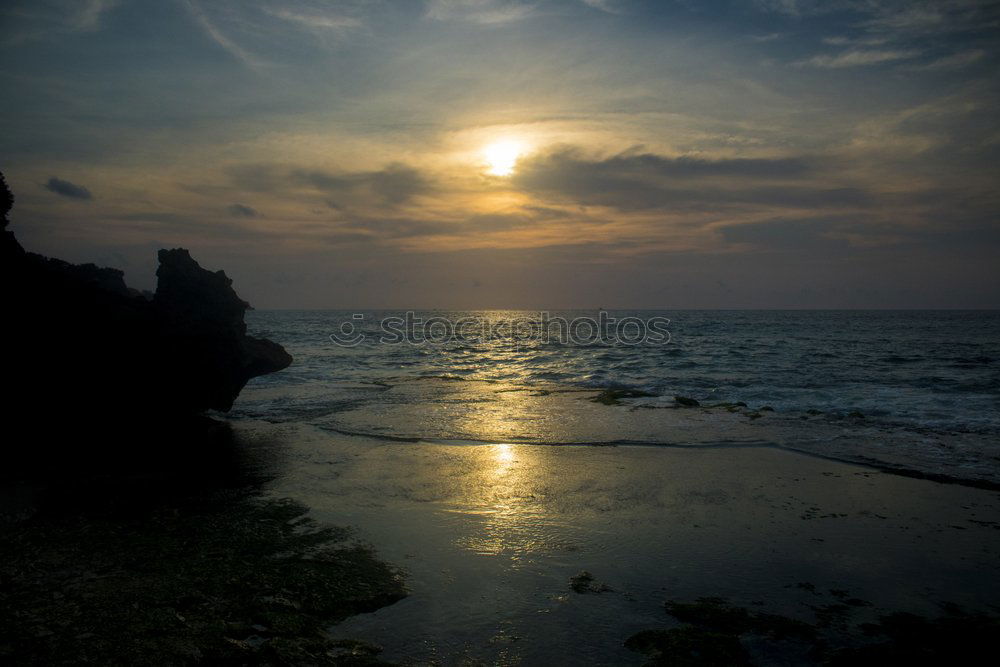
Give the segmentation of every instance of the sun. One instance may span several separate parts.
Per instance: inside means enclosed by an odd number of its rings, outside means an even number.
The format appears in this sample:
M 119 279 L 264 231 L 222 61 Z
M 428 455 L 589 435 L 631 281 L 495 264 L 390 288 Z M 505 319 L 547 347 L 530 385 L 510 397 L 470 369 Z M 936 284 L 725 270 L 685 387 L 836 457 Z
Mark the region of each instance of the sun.
M 486 146 L 482 151 L 488 168 L 487 173 L 497 176 L 508 176 L 513 173 L 518 159 L 522 153 L 522 145 L 514 140 L 502 140 Z

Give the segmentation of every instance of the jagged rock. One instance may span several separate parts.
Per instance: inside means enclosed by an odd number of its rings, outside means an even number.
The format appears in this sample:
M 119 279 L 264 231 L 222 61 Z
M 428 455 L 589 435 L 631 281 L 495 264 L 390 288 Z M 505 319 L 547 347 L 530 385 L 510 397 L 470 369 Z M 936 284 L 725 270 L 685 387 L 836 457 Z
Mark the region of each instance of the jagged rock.
M 189 388 L 183 399 L 188 410 L 216 409 L 227 411 L 249 378 L 285 369 L 291 362 L 291 358 L 281 346 L 270 341 L 247 336 L 244 315 L 250 304 L 240 299 L 232 287 L 232 282 L 223 271 L 211 272 L 200 267 L 186 249 L 159 250 L 158 286 L 151 303 L 160 321 L 160 334 L 168 343 L 169 367 L 175 376 L 178 368 L 182 370 L 181 376 L 173 381 L 182 382 L 188 373 L 198 375 L 208 381 Z
M 632 398 L 651 397 L 655 395 L 645 391 L 633 389 L 606 389 L 590 399 L 592 402 L 601 403 L 607 405 L 620 405 L 623 398 Z
M 695 399 L 678 395 L 674 397 L 674 401 L 678 406 L 687 407 L 696 407 L 700 406 L 700 402 Z
M 597 582 L 591 573 L 587 571 L 582 571 L 570 579 L 570 587 L 574 592 L 582 594 L 589 593 L 603 593 L 613 590 L 605 584 Z
M 126 286 L 122 271 L 88 264 L 76 265 L 25 251 L 7 228 L 7 212 L 14 201 L 0 173 L 0 214 L 3 228 L 0 240 L 0 304 L 6 319 L 0 331 L 0 353 L 7 420 L 33 428 L 33 435 L 93 434 L 95 426 L 104 429 L 123 422 L 169 424 L 211 409 L 227 411 L 249 378 L 287 368 L 292 358 L 276 343 L 247 336 L 244 314 L 249 305 L 237 296 L 226 273 L 203 270 L 184 248 L 159 251 L 158 287 L 152 298 Z

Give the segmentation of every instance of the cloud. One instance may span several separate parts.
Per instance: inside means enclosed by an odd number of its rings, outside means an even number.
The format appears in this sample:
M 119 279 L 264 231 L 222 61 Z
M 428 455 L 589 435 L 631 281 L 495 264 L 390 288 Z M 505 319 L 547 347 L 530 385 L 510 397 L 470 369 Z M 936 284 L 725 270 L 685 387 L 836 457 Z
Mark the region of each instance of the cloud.
M 311 13 L 297 12 L 283 8 L 281 9 L 265 9 L 268 14 L 309 29 L 344 30 L 361 26 L 362 22 L 356 18 L 324 13 Z
M 928 70 L 947 70 L 958 69 L 975 63 L 981 60 L 987 55 L 985 50 L 976 49 L 957 53 L 937 59 L 921 67 L 921 69 Z
M 912 50 L 849 50 L 837 55 L 823 55 L 814 57 L 799 63 L 801 65 L 808 65 L 821 68 L 834 69 L 851 67 L 868 66 L 888 62 L 910 59 L 920 56 L 920 52 Z
M 910 40 L 917 38 L 939 39 L 943 35 L 959 33 L 982 33 L 990 28 L 995 28 L 1000 17 L 1000 4 L 993 0 L 753 0 L 758 10 L 799 20 L 822 16 L 830 18 L 832 23 L 844 18 L 844 28 L 849 28 L 854 34 L 842 43 L 865 44 L 867 39 L 887 41 Z
M 318 170 L 294 172 L 293 176 L 306 182 L 318 189 L 333 193 L 339 192 L 361 197 L 367 193 L 384 203 L 391 204 L 403 203 L 420 194 L 432 191 L 432 184 L 417 170 L 402 164 L 391 164 L 381 171 L 335 174 Z
M 396 204 L 404 202 L 417 195 L 428 192 L 431 188 L 429 182 L 423 177 L 419 171 L 402 164 L 393 164 L 380 171 L 370 173 L 360 177 L 362 181 L 367 181 L 374 193 L 389 203 Z
M 276 241 L 286 241 L 293 238 L 312 238 L 305 229 L 291 225 L 278 226 L 260 225 L 250 225 L 243 221 L 227 220 L 195 210 L 183 213 L 154 210 L 112 214 L 106 217 L 116 221 L 116 227 L 120 230 L 131 230 L 147 234 L 156 233 L 159 247 L 186 243 L 185 238 L 197 238 L 204 242 L 220 240 L 233 243 L 244 243 L 249 242 L 270 244 Z
M 868 47 L 875 46 L 880 46 L 889 41 L 887 37 L 873 36 L 854 36 L 850 37 L 844 36 L 833 36 L 822 38 L 822 43 L 832 46 L 864 46 Z
M 533 12 L 533 6 L 519 0 L 429 0 L 427 4 L 426 16 L 433 19 L 446 21 L 455 20 L 487 25 L 507 23 L 524 19 Z
M 119 0 L 89 0 L 77 7 L 76 13 L 71 20 L 71 24 L 74 29 L 82 31 L 90 31 L 97 30 L 100 26 L 100 22 L 103 14 L 119 4 Z
M 232 216 L 237 217 L 251 218 L 260 216 L 258 211 L 252 207 L 237 203 L 234 203 L 227 208 L 227 210 Z
M 290 174 L 290 178 L 295 182 L 302 185 L 306 185 L 312 188 L 329 192 L 347 191 L 355 185 L 357 179 L 342 175 L 334 174 L 326 171 L 315 169 L 295 169 Z M 273 183 L 268 185 L 273 188 Z
M 1000 231 L 989 217 L 957 211 L 952 199 L 948 205 L 927 211 L 930 223 L 901 224 L 896 220 L 865 213 L 846 216 L 776 217 L 713 227 L 725 243 L 744 246 L 755 250 L 799 252 L 813 250 L 822 252 L 829 257 L 831 253 L 878 247 L 898 249 L 905 246 L 941 249 L 980 246 L 985 248 L 995 246 L 1000 240 Z
M 481 238 L 485 235 L 498 232 L 505 232 L 537 226 L 537 220 L 531 216 L 515 214 L 474 214 L 466 217 L 460 217 L 454 220 L 402 218 L 354 216 L 342 225 L 341 229 L 352 230 L 363 234 L 366 241 L 411 239 L 419 237 Z
M 261 65 L 260 61 L 232 40 L 218 28 L 201 6 L 196 0 L 186 0 L 185 4 L 190 14 L 208 36 L 218 45 L 238 60 L 252 69 L 258 69 Z
M 530 168 L 547 164 L 558 168 L 568 166 L 578 169 L 588 169 L 612 177 L 618 177 L 628 174 L 638 176 L 657 176 L 677 178 L 685 178 L 711 176 L 740 176 L 752 178 L 765 178 L 795 176 L 806 173 L 811 167 L 807 160 L 800 158 L 736 158 L 710 159 L 694 156 L 668 157 L 650 153 L 625 152 L 600 160 L 588 159 L 578 148 L 564 147 L 530 161 L 526 164 Z
M 861 23 L 859 27 L 872 31 L 890 34 L 900 37 L 930 36 L 937 38 L 948 33 L 967 32 L 979 32 L 990 26 L 995 27 L 1000 14 L 1000 4 L 991 0 L 855 0 L 849 5 L 853 11 L 869 16 L 868 20 Z
M 754 0 L 754 4 L 762 11 L 776 13 L 796 17 L 815 11 L 816 7 L 816 2 L 805 0 Z
M 402 163 L 392 163 L 380 170 L 363 172 L 341 172 L 271 164 L 257 164 L 237 165 L 229 168 L 228 173 L 234 185 L 246 192 L 265 193 L 287 193 L 305 188 L 335 198 L 326 200 L 330 208 L 339 209 L 344 208 L 345 203 L 360 205 L 368 204 L 397 205 L 405 203 L 417 196 L 432 192 L 435 188 L 431 180 L 418 170 Z
M 0 10 L 0 24 L 4 25 L 2 44 L 17 44 L 45 37 L 54 33 L 95 32 L 101 28 L 103 15 L 120 4 L 120 0 L 8 0 Z
M 284 169 L 277 165 L 264 163 L 233 165 L 227 169 L 228 176 L 234 185 L 246 192 L 263 193 L 272 192 L 281 187 L 285 186 L 288 180 L 288 175 Z
M 615 14 L 620 12 L 614 0 L 580 0 L 586 5 L 595 9 L 609 13 Z
M 849 244 L 842 239 L 829 236 L 831 232 L 845 220 L 837 218 L 814 218 L 798 219 L 776 218 L 746 223 L 720 226 L 717 230 L 726 243 L 742 244 L 774 250 L 800 250 L 807 247 L 824 246 L 838 246 L 845 247 Z
M 870 205 L 872 198 L 865 190 L 826 183 L 815 184 L 804 179 L 816 170 L 806 158 L 735 158 L 711 160 L 697 157 L 669 157 L 652 154 L 622 154 L 602 159 L 590 159 L 575 149 L 569 148 L 521 161 L 511 181 L 514 186 L 537 196 L 588 205 L 607 206 L 623 211 L 636 211 L 646 209 L 718 208 L 751 205 L 783 207 L 854 207 Z
M 865 23 L 866 27 L 892 31 L 918 32 L 937 31 L 946 23 L 947 17 L 945 12 L 949 9 L 948 5 L 956 6 L 954 2 L 950 3 L 944 2 L 938 6 L 921 3 L 910 3 L 910 6 L 901 6 L 883 3 L 874 5 L 876 17 Z
M 343 225 L 343 229 L 354 230 L 363 240 L 396 239 L 442 235 L 456 228 L 456 224 L 433 220 L 387 218 L 353 217 Z
M 91 200 L 93 197 L 91 192 L 85 187 L 52 176 L 43 187 L 51 192 L 68 198 L 86 200 Z

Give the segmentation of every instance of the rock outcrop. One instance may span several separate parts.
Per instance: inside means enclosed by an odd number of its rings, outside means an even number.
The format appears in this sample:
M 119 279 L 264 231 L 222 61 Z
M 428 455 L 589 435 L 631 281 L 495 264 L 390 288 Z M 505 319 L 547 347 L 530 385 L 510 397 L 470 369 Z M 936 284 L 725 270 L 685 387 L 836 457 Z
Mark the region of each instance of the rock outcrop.
M 76 265 L 25 251 L 7 228 L 13 198 L 0 174 L 0 306 L 5 316 L 0 332 L 0 358 L 8 435 L 12 426 L 29 426 L 28 436 L 59 430 L 62 435 L 125 423 L 168 424 L 212 409 L 228 411 L 248 379 L 288 367 L 292 357 L 277 343 L 247 336 L 244 314 L 249 304 L 238 297 L 225 273 L 205 270 L 183 248 L 159 252 L 158 288 L 152 298 L 126 286 L 121 271 L 88 264 Z
M 174 375 L 171 379 L 180 394 L 173 398 L 179 408 L 197 411 L 208 409 L 227 411 L 247 381 L 251 378 L 280 370 L 288 366 L 293 360 L 281 346 L 271 341 L 247 336 L 244 315 L 250 305 L 238 297 L 231 286 L 232 282 L 223 271 L 211 272 L 200 267 L 186 249 L 159 250 L 158 287 L 150 303 L 156 316 L 159 339 Z M 195 378 L 199 381 L 192 384 L 185 378 Z M 183 372 L 177 377 L 176 369 Z

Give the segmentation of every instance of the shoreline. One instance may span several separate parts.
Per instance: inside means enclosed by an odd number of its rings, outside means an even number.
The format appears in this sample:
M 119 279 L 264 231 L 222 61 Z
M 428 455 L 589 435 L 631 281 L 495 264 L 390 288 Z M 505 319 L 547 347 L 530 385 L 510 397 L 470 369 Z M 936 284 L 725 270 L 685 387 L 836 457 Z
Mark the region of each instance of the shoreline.
M 988 489 L 1000 489 L 1000 474 L 992 444 L 996 440 L 988 433 L 930 430 L 858 415 L 847 417 L 816 412 L 782 412 L 765 405 L 749 407 L 739 403 L 687 405 L 667 396 L 651 397 L 630 392 L 560 387 L 527 387 L 513 383 L 416 379 L 393 384 L 265 383 L 248 385 L 230 420 L 236 425 L 244 419 L 309 424 L 339 435 L 403 442 L 518 443 L 553 445 L 696 447 L 771 446 L 833 460 L 862 464 L 895 474 Z
M 844 630 L 828 630 L 846 647 L 869 642 L 859 625 L 902 611 L 933 621 L 944 605 L 994 615 L 1000 592 L 1000 497 L 994 491 L 907 477 L 775 448 L 556 447 L 514 443 L 474 445 L 395 442 L 334 435 L 314 426 L 244 424 L 250 430 L 279 432 L 295 445 L 290 468 L 268 488 L 272 494 L 296 493 L 323 522 L 351 523 L 384 558 L 405 568 L 412 596 L 395 606 L 347 620 L 330 632 L 385 645 L 385 660 L 422 664 L 435 660 L 480 662 L 586 660 L 599 664 L 638 664 L 643 658 L 624 647 L 625 639 L 643 630 L 672 627 L 662 605 L 668 600 L 692 603 L 701 598 L 724 598 L 729 605 L 817 625 L 815 607 L 839 608 L 843 601 L 808 591 L 849 591 L 849 598 L 870 602 L 843 616 Z M 609 591 L 577 594 L 571 580 L 583 572 Z
M 550 447 L 644 447 L 670 449 L 772 449 L 833 462 L 862 466 L 879 472 L 943 484 L 951 484 L 992 491 L 1000 491 L 1000 482 L 985 479 L 960 477 L 941 473 L 933 473 L 884 463 L 880 461 L 839 457 L 796 448 L 791 446 L 763 441 L 702 443 L 694 444 L 621 440 L 594 442 L 578 441 L 560 442 L 465 440 L 423 438 L 353 431 L 326 427 L 324 430 L 344 436 L 398 443 L 461 446 L 484 446 L 510 444 Z
M 269 656 L 278 663 L 329 654 L 331 664 L 502 662 L 586 661 L 596 664 L 635 664 L 668 656 L 678 643 L 687 650 L 709 635 L 759 665 L 777 656 L 795 657 L 789 664 L 815 664 L 808 651 L 876 650 L 901 611 L 914 616 L 930 636 L 941 638 L 962 613 L 992 629 L 1000 595 L 1000 495 L 990 490 L 905 476 L 773 446 L 617 446 L 403 442 L 333 434 L 317 426 L 236 419 L 229 424 L 248 462 L 246 486 L 222 492 L 309 511 L 307 526 L 349 526 L 349 532 L 327 528 L 359 545 L 363 566 L 347 579 L 363 590 L 397 591 L 366 607 L 349 606 L 357 615 L 322 623 L 296 609 L 241 601 L 239 588 L 223 589 L 206 609 L 229 605 L 272 620 L 231 625 L 219 634 L 192 633 L 183 623 L 212 626 L 178 594 L 141 598 L 150 608 L 117 625 L 140 633 L 139 651 L 168 641 L 179 657 L 210 635 L 227 643 L 201 655 Z M 78 564 L 33 581 L 51 592 L 32 596 L 41 602 L 69 584 L 78 592 L 93 586 L 86 563 L 102 563 L 111 551 L 133 563 L 178 520 L 169 503 L 134 509 L 130 519 L 112 518 L 103 510 L 83 510 L 84 526 L 106 525 L 118 546 L 111 550 L 79 538 L 94 531 L 62 528 L 37 515 L 19 526 L 42 525 L 37 541 Z M 239 503 L 212 520 L 220 543 L 260 540 L 278 550 L 280 544 L 263 534 L 234 540 Z M 212 581 L 222 577 L 218 564 L 204 563 L 196 576 Z M 69 639 L 64 655 L 78 654 L 93 638 Z M 59 601 L 43 603 L 42 618 L 61 619 Z M 104 609 L 99 598 L 73 598 L 81 609 Z M 23 618 L 6 620 L 6 635 L 25 630 Z M 196 496 L 185 501 L 200 514 L 212 505 Z M 884 637 L 864 635 L 865 624 L 887 629 Z M 41 633 L 29 645 L 65 638 Z M 142 581 L 142 569 L 116 576 Z M 718 628 L 719 616 L 744 620 Z M 789 638 L 781 634 L 787 626 L 806 633 Z M 277 627 L 272 612 L 292 613 Z M 172 568 L 184 562 L 170 556 L 163 567 Z M 408 597 L 399 599 L 403 579 Z

